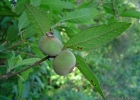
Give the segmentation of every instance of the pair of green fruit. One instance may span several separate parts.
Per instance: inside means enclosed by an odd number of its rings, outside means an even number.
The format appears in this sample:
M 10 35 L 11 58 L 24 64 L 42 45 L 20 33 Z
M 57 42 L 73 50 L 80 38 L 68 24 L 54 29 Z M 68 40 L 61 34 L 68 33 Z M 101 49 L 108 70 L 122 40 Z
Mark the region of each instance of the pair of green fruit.
M 40 38 L 39 43 L 38 45 L 42 52 L 47 55 L 49 56 L 53 56 L 55 57 L 53 61 L 53 69 L 58 75 L 62 75 L 63 76 L 69 74 L 74 68 L 76 64 L 76 59 L 74 55 L 71 51 L 67 50 L 62 50 L 63 47 L 62 44 L 59 39 L 52 35 L 49 36 L 49 35 L 45 36 L 44 36 Z

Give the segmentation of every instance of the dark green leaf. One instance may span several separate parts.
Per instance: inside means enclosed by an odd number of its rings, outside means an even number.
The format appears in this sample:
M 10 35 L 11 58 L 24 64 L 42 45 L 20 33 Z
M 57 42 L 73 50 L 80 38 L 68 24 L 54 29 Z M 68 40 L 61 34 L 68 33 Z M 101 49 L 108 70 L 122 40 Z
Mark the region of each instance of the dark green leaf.
M 19 62 L 19 63 L 14 66 L 14 68 L 19 67 L 17 66 L 27 65 L 31 65 L 35 63 L 37 61 L 42 60 L 39 58 L 30 58 L 23 60 Z
M 24 30 L 23 35 L 24 38 L 29 38 L 33 36 L 37 33 L 31 25 L 30 25 Z
M 31 87 L 30 82 L 31 81 L 28 81 L 24 83 L 24 87 L 25 87 L 23 91 L 23 93 L 21 97 L 23 98 L 27 98 L 30 90 L 30 85 Z
M 0 52 L 0 58 L 8 58 L 12 55 L 10 53 L 6 52 Z
M 62 38 L 58 30 L 54 29 L 52 29 L 53 35 L 56 36 L 62 43 Z
M 9 66 L 10 68 L 10 70 L 14 68 L 18 63 L 22 61 L 22 59 L 20 55 L 18 55 L 18 56 L 13 58 L 12 61 L 11 65 Z
M 31 68 L 27 70 L 22 73 L 21 76 L 24 80 L 25 81 L 28 79 L 29 75 L 29 73 L 33 71 L 33 69 Z
M 77 34 L 68 41 L 67 42 L 64 47 L 67 48 L 71 48 L 77 50 L 83 50 L 83 51 L 92 49 L 99 46 L 104 44 L 107 43 L 115 38 L 128 28 L 131 24 L 130 23 L 120 22 L 114 22 L 116 23 L 112 23 L 108 25 L 106 25 L 94 26 L 85 30 L 84 30 Z
M 109 18 L 108 21 L 109 25 L 111 23 L 117 22 L 117 21 L 114 16 L 113 16 Z
M 96 89 L 103 98 L 105 99 L 104 95 L 102 91 L 99 83 L 96 77 L 92 71 L 88 66 L 85 62 L 84 64 L 84 61 L 81 57 L 77 56 L 76 57 L 76 58 L 78 65 L 77 67 L 80 71 L 88 80 Z
M 18 0 L 18 1 L 15 6 L 15 10 L 17 14 L 21 14 L 24 10 L 25 6 L 24 5 L 30 2 L 28 1 L 30 0 Z
M 8 27 L 8 22 L 12 21 L 11 20 L 11 17 L 4 17 L 2 21 L 1 20 L 1 25 L 6 28 Z
M 11 99 L 10 99 L 7 97 L 0 95 L 0 100 L 13 100 Z
M 0 16 L 16 16 L 17 18 L 18 15 L 10 10 L 0 10 Z
M 81 9 L 79 10 L 73 11 L 67 14 L 66 16 L 62 17 L 61 21 L 65 20 L 70 22 L 73 23 L 82 23 L 86 22 L 91 21 L 93 17 L 97 15 L 97 10 L 95 9 L 87 8 L 83 8 L 85 9 Z
M 1 1 L 0 4 L 0 11 L 3 6 L 3 3 Z
M 8 71 L 10 71 L 12 64 L 12 62 L 15 57 L 15 53 L 13 52 L 12 51 L 12 55 L 8 60 L 8 68 L 9 66 Z
M 129 17 L 140 18 L 140 12 L 139 11 L 131 10 L 127 10 L 123 12 L 122 11 L 121 16 L 125 17 Z
M 18 29 L 15 25 L 11 25 L 8 29 L 7 34 L 7 39 L 8 41 L 12 41 L 16 39 L 18 34 Z
M 53 9 L 58 10 L 62 10 L 63 8 L 70 9 L 74 7 L 75 6 L 71 3 L 67 1 L 55 0 L 42 0 L 41 5 L 45 5 L 49 6 Z
M 13 56 L 9 59 L 8 60 L 8 68 L 9 66 L 8 71 L 9 71 L 17 67 L 25 65 L 31 65 L 35 63 L 37 61 L 42 60 L 39 58 L 30 58 L 22 60 L 23 59 L 19 56 L 15 57 L 15 55 L 13 52 Z
M 35 7 L 31 5 L 26 5 L 25 12 L 26 10 L 27 16 L 31 24 L 36 31 L 37 33 L 41 33 L 44 34 L 50 30 L 50 22 L 47 17 L 45 13 L 41 12 L 40 10 Z
M 24 86 L 23 82 L 25 82 L 28 78 L 29 77 L 29 73 L 33 71 L 33 69 L 31 68 L 27 70 L 22 73 L 21 76 L 18 81 L 18 84 L 19 96 L 21 96 L 25 87 Z
M 38 47 L 34 46 L 33 45 L 32 49 L 35 54 L 42 58 L 45 57 L 45 56 Z
M 6 48 L 1 44 L 0 45 L 0 51 L 4 49 Z
M 18 80 L 18 91 L 20 93 L 18 93 L 20 97 L 22 95 L 24 88 L 23 80 L 24 82 L 24 80 L 20 78 Z
M 125 10 L 126 10 L 127 7 L 124 5 L 123 5 L 117 10 L 119 14 L 119 15 Z
M 107 13 L 109 13 L 113 15 L 114 15 L 112 4 L 113 3 L 105 3 L 103 6 Z
M 40 5 L 41 1 L 42 0 L 30 0 L 30 4 L 36 7 L 38 7 Z
M 30 24 L 26 14 L 26 12 L 23 12 L 19 18 L 18 25 L 19 30 L 20 30 L 26 27 Z
M 44 88 L 44 85 L 40 78 L 40 76 L 39 78 L 36 74 L 35 80 L 36 79 L 38 83 L 41 87 L 42 88 Z
M 87 2 L 86 2 L 82 4 L 82 5 L 78 7 L 78 9 L 85 8 L 97 8 L 98 6 L 98 1 L 89 0 L 91 1 Z

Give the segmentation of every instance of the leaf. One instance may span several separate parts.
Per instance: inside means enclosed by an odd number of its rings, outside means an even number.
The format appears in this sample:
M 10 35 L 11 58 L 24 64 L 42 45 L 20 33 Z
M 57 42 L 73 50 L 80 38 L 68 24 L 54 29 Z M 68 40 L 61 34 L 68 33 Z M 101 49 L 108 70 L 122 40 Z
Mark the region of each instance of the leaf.
M 29 3 L 29 0 L 18 0 L 18 1 L 15 6 L 15 10 L 17 14 L 21 14 L 24 10 L 25 6 L 24 5 Z
M 31 5 L 26 5 L 25 12 L 26 10 L 27 16 L 31 24 L 36 31 L 36 32 L 44 34 L 50 30 L 50 23 L 48 19 L 45 14 L 46 13 L 41 12 L 40 10 L 35 7 Z
M 11 56 L 8 60 L 8 65 L 7 72 L 11 72 L 9 71 L 14 67 L 12 66 L 13 64 L 12 65 L 14 58 L 15 60 L 15 54 L 12 50 L 12 55 Z
M 114 16 L 113 16 L 109 18 L 108 21 L 109 25 L 111 23 L 117 22 L 117 21 Z
M 127 10 L 123 12 L 122 11 L 121 16 L 125 17 L 129 17 L 140 18 L 140 12 L 139 11 L 131 10 Z
M 83 51 L 92 49 L 99 46 L 104 44 L 107 43 L 115 38 L 128 28 L 131 24 L 130 23 L 120 22 L 114 22 L 116 23 L 112 23 L 108 25 L 106 25 L 94 26 L 85 30 L 84 30 L 77 34 L 69 40 L 67 42 L 64 47 L 65 48 L 71 48 L 77 50 L 83 50 Z
M 38 7 L 40 5 L 41 1 L 42 0 L 30 0 L 30 4 L 36 7 Z
M 37 76 L 35 78 L 38 83 L 41 87 L 42 88 L 44 89 L 44 85 L 39 76 L 35 75 Z
M 50 21 L 51 26 L 53 21 L 51 21 L 52 20 L 54 19 L 52 19 L 53 13 L 51 6 L 50 6 L 48 12 L 47 13 L 48 21 L 49 19 Z
M 73 11 L 67 14 L 66 16 L 62 17 L 61 21 L 65 21 L 64 20 L 68 21 L 72 23 L 82 23 L 86 22 L 91 21 L 93 17 L 97 15 L 97 10 L 96 9 L 84 8 L 85 9 L 81 9 L 79 10 Z
M 27 65 L 31 65 L 35 63 L 35 62 L 40 60 L 40 58 L 30 58 L 23 60 L 22 59 L 20 56 L 15 57 L 15 54 L 14 51 L 12 57 L 8 59 L 8 65 L 9 69 L 8 67 L 7 72 L 8 72 L 13 69 L 20 66 Z
M 0 52 L 0 58 L 9 58 L 11 54 L 8 52 Z
M 20 55 L 19 54 L 16 58 L 15 55 L 15 54 L 16 53 L 12 52 L 12 56 L 8 59 L 8 71 L 7 69 L 8 72 L 13 69 L 14 69 L 16 65 L 22 61 L 22 59 Z
M 79 9 L 84 8 L 97 8 L 98 6 L 98 1 L 96 1 L 90 0 L 89 2 L 85 2 L 81 5 L 77 8 Z
M 109 13 L 113 15 L 114 15 L 114 12 L 112 7 L 112 3 L 104 3 L 104 5 L 103 6 L 107 13 Z
M 56 37 L 62 42 L 62 38 L 58 30 L 54 29 L 52 29 L 53 35 Z
M 18 15 L 10 10 L 0 10 L 0 16 L 13 16 L 17 17 Z
M 11 2 L 8 0 L 3 1 L 1 0 L 2 1 L 4 5 L 3 4 L 3 8 L 8 9 L 12 9 Z
M 20 77 L 18 80 L 18 92 L 19 96 L 21 96 L 24 89 L 24 86 L 23 81 Z M 26 72 L 26 71 L 25 70 L 25 72 Z
M 12 25 L 8 28 L 7 33 L 7 39 L 8 41 L 12 41 L 16 39 L 18 34 L 18 28 L 16 26 Z
M 119 15 L 125 10 L 127 9 L 126 5 L 122 5 L 120 8 L 119 7 L 117 11 Z
M 8 64 L 9 70 L 11 68 L 12 62 L 12 61 L 15 57 L 15 53 L 13 52 L 12 51 L 12 55 L 8 60 Z
M 17 66 L 27 65 L 31 65 L 35 63 L 37 61 L 42 60 L 39 58 L 30 58 L 20 61 L 17 65 L 16 64 L 14 68 L 19 67 Z
M 1 20 L 1 25 L 6 28 L 8 27 L 8 22 L 10 22 L 12 20 L 11 17 L 4 17 L 2 21 Z
M 75 6 L 73 4 L 67 1 L 55 0 L 42 0 L 41 5 L 45 5 L 49 6 L 53 9 L 58 10 L 62 10 L 63 8 L 70 9 L 71 9 Z
M 0 100 L 12 100 L 10 98 L 0 95 Z
M 33 69 L 31 68 L 27 70 L 23 72 L 22 72 L 21 76 L 24 80 L 25 82 L 27 80 L 30 72 L 33 72 Z
M 29 94 L 31 88 L 30 85 L 31 87 L 30 81 L 26 81 L 24 84 L 24 88 L 25 87 L 22 94 L 21 98 L 27 98 Z
M 30 25 L 24 30 L 23 35 L 24 38 L 29 38 L 35 35 L 36 33 L 36 32 L 32 26 Z
M 42 58 L 46 57 L 45 56 L 37 46 L 33 46 L 31 47 L 34 53 L 38 56 Z
M 30 72 L 32 72 L 34 70 L 31 68 L 27 70 L 23 72 L 22 71 L 21 77 L 25 80 L 23 80 L 20 78 L 19 77 L 18 83 L 19 95 L 20 96 L 21 96 L 24 89 L 24 85 L 23 82 L 27 80 Z
M 3 6 L 3 3 L 1 1 L 0 4 L 0 11 Z
M 19 30 L 20 30 L 28 26 L 30 23 L 27 17 L 26 12 L 23 12 L 21 16 L 19 17 L 18 26 Z
M 6 51 L 4 46 L 1 44 L 0 43 L 0 58 L 8 58 L 10 57 L 11 53 L 10 53 Z M 2 51 L 4 50 L 4 52 L 1 52 Z M 2 63 L 2 59 L 1 60 Z M 5 59 L 3 59 L 3 60 L 4 60 Z
M 105 100 L 105 98 L 100 86 L 100 85 L 96 77 L 92 71 L 84 61 L 82 58 L 76 55 L 76 58 L 78 65 L 77 67 L 80 71 L 88 80 L 95 88 L 104 99 Z
M 16 64 L 17 64 L 22 61 L 22 59 L 20 55 L 18 55 L 18 56 L 13 58 L 12 61 L 11 65 L 10 66 L 10 70 L 14 68 Z

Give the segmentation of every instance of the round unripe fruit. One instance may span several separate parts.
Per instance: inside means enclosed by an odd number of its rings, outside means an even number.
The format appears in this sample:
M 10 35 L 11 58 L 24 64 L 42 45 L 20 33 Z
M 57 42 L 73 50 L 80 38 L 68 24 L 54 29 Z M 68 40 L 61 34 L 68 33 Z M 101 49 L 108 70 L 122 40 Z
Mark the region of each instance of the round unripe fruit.
M 55 72 L 59 75 L 63 75 L 62 76 L 69 74 L 74 68 L 76 64 L 76 59 L 73 53 L 68 50 L 63 50 L 65 51 L 62 51 L 59 55 L 54 58 L 53 64 L 53 68 Z
M 44 36 L 40 38 L 38 45 L 42 52 L 47 55 L 51 56 L 55 56 L 59 54 L 62 50 L 62 44 L 59 39 L 53 36 Z

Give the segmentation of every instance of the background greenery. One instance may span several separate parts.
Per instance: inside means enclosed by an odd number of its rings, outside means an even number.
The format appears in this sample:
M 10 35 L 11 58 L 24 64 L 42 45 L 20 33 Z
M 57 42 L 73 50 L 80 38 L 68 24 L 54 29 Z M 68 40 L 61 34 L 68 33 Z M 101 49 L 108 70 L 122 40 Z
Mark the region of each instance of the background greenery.
M 107 24 L 115 22 L 128 22 L 133 24 L 125 32 L 113 40 L 106 44 L 89 51 L 83 52 L 74 51 L 72 52 L 80 54 L 85 61 L 92 70 L 100 82 L 101 88 L 107 100 L 111 97 L 117 98 L 126 97 L 136 98 L 140 98 L 140 77 L 139 79 L 140 71 L 140 38 L 139 40 L 140 32 L 140 22 L 138 18 L 140 18 L 140 1 L 138 0 L 61 0 L 18 0 L 17 3 L 11 0 L 1 0 L 0 3 L 0 74 L 11 72 L 15 72 L 20 70 L 37 61 L 41 58 L 45 57 L 38 48 L 38 39 L 44 34 L 40 33 L 37 33 L 33 27 L 30 23 L 27 17 L 27 10 L 24 5 L 29 4 L 39 8 L 39 10 L 43 12 L 48 19 L 44 19 L 40 23 L 44 25 L 51 26 L 54 33 L 61 41 L 65 44 L 69 38 L 73 37 L 78 32 L 92 26 L 97 25 Z M 21 74 L 11 78 L 7 79 L 0 80 L 0 100 L 101 100 L 102 98 L 92 85 L 87 80 L 81 73 L 77 68 L 71 73 L 65 77 L 59 76 L 52 71 L 52 58 L 50 61 L 46 61 L 37 66 L 26 71 Z M 24 60 L 25 58 L 26 60 L 22 66 L 14 66 L 20 61 Z M 79 13 L 86 16 L 81 18 L 74 18 L 78 12 Z M 50 29 L 43 29 L 48 31 Z M 71 12 L 76 10 L 77 12 Z M 45 22 L 51 22 L 49 24 Z

